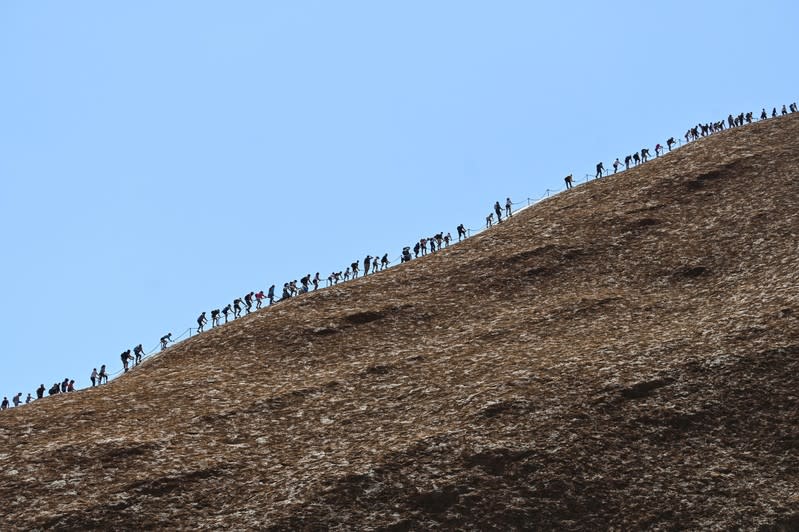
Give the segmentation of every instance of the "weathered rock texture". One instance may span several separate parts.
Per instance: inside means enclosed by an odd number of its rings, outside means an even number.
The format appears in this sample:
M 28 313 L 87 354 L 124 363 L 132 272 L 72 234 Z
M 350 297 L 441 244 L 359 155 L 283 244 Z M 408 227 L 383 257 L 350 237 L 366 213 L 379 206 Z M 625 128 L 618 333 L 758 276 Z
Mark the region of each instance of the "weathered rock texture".
M 183 342 L 104 387 L 49 398 L 0 414 L 0 529 L 415 529 L 748 529 L 799 529 L 799 278 L 797 256 L 799 241 L 799 114 L 707 137 L 630 171 L 582 186 L 521 212 L 495 228 L 441 252 L 356 281 L 300 297 Z

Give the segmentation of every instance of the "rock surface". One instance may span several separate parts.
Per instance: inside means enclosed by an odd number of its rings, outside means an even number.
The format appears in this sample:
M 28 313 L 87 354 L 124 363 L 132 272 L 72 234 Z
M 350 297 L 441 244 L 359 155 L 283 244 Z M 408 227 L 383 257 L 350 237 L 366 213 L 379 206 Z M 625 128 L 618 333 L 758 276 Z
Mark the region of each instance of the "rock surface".
M 629 171 L 580 186 L 520 212 L 497 227 L 423 259 L 282 303 L 182 342 L 106 386 L 55 396 L 0 414 L 0 529 L 358 529 L 409 530 L 432 529 L 728 529 L 799 530 L 799 214 L 799 114 L 714 134 Z

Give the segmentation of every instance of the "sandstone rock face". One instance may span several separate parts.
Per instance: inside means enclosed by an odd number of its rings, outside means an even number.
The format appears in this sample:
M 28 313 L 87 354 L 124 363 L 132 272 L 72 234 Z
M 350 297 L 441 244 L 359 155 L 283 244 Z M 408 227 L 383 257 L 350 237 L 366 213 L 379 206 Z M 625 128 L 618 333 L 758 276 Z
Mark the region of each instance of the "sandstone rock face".
M 0 414 L 0 529 L 392 529 L 743 529 L 788 530 L 799 527 L 799 114 L 714 134 L 629 171 L 580 186 L 520 212 L 502 224 L 447 249 L 373 275 L 281 303 L 177 344 L 106 386 L 47 398 Z

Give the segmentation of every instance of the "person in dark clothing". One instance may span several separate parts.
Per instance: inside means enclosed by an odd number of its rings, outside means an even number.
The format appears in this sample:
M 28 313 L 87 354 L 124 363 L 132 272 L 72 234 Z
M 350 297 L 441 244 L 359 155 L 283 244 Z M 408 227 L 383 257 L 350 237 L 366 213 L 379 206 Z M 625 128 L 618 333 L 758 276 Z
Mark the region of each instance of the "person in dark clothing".
M 68 383 L 67 386 L 67 392 L 74 392 L 75 390 L 74 386 L 75 382 L 75 381 L 71 379 Z
M 647 162 L 649 157 L 649 151 L 647 148 L 643 148 L 642 150 L 641 148 L 641 158 L 642 162 Z
M 371 255 L 367 255 L 363 260 L 363 266 L 364 276 L 368 275 L 371 267 L 372 256 Z
M 234 316 L 234 320 L 235 319 L 239 318 L 241 313 L 242 307 L 241 308 L 242 302 L 241 298 L 236 298 L 233 303 Z
M 270 305 L 274 304 L 275 292 L 275 286 L 273 283 L 268 290 L 267 296 L 269 300 Z
M 625 168 L 628 171 L 632 160 L 632 156 L 631 155 L 627 155 L 624 160 Z
M 640 164 L 640 157 L 637 151 L 633 155 L 633 159 L 635 167 L 636 166 Z
M 797 109 L 797 105 L 794 101 L 794 103 L 790 104 L 789 108 L 791 113 L 794 113 L 798 111 Z
M 67 378 L 65 378 L 63 382 L 61 384 L 61 392 L 66 394 L 69 383 L 69 379 Z
M 461 224 L 457 226 L 456 230 L 457 230 L 459 242 L 463 239 L 461 238 L 466 238 L 466 230 L 464 225 L 462 224 Z
M 196 321 L 197 321 L 198 327 L 197 332 L 199 333 L 203 332 L 203 328 L 206 323 L 207 323 L 206 313 L 207 312 L 203 311 Z
M 572 188 L 573 186 L 573 177 L 571 173 L 564 178 L 567 190 Z
M 416 242 L 413 248 L 414 254 L 414 258 L 418 258 L 420 249 L 420 245 L 419 242 Z
M 39 399 L 43 398 L 44 394 L 46 389 L 43 383 L 42 383 L 39 388 L 36 389 L 37 399 Z
M 143 348 L 142 344 L 138 344 L 134 349 L 133 352 L 135 359 L 134 361 L 137 366 L 141 362 L 143 355 Z
M 289 289 L 289 283 L 284 283 L 281 297 L 281 301 L 285 299 L 287 299 L 291 297 Z
M 9 408 L 9 402 L 7 398 L 7 397 L 4 396 L 4 397 L 1 404 L 0 402 L 0 410 L 5 410 Z
M 673 138 L 675 137 L 670 137 L 667 141 L 667 146 L 669 151 L 671 151 L 673 146 L 676 142 L 677 141 Z
M 56 382 L 48 391 L 48 395 L 52 395 L 59 394 L 60 392 L 60 386 L 58 382 Z
M 497 222 L 501 224 L 502 218 L 502 209 L 499 202 L 497 200 L 494 205 L 494 212 L 496 213 L 497 217 Z
M 254 294 L 254 292 L 250 292 L 244 296 L 245 310 L 248 315 L 251 311 L 252 305 L 253 305 L 252 301 Z
M 775 118 L 777 115 L 777 110 L 775 106 L 772 111 L 772 118 Z
M 127 351 L 122 352 L 120 356 L 123 366 L 124 371 L 127 372 L 129 368 L 128 366 L 130 358 L 132 358 L 131 353 L 130 355 L 130 350 L 125 350 Z
M 171 335 L 172 337 L 172 333 L 170 333 L 166 335 L 162 337 L 161 337 L 160 341 L 161 345 L 161 349 L 162 351 L 166 349 L 167 347 L 168 342 L 172 341 Z
M 266 297 L 263 291 L 264 290 L 258 290 L 260 291 L 255 294 L 256 304 L 256 310 L 261 309 L 263 301 Z
M 211 314 L 212 328 L 214 328 L 218 325 L 220 324 L 220 310 L 218 309 L 212 309 Z
M 788 114 L 788 112 L 786 108 L 786 105 L 782 105 L 781 112 L 781 113 L 783 116 Z
M 316 273 L 312 280 L 312 283 L 314 287 L 314 291 L 318 290 L 321 279 L 320 274 L 321 273 L 317 272 Z
M 228 323 L 228 318 L 229 314 L 232 310 L 231 305 L 229 304 L 222 309 L 222 315 L 223 313 L 225 319 L 225 323 Z
M 106 383 L 107 385 L 108 380 L 108 376 L 106 368 L 107 367 L 103 364 L 100 369 L 98 376 L 98 383 L 101 384 Z
M 352 279 L 356 279 L 358 277 L 359 269 L 359 264 L 357 260 L 351 264 Z
M 614 174 L 618 173 L 618 169 L 621 165 L 622 164 L 618 157 L 614 160 L 614 161 L 612 165 L 614 170 Z
M 411 260 L 410 251 L 410 247 L 405 247 L 404 246 L 401 254 L 401 262 L 408 262 Z
M 596 166 L 596 170 L 595 179 L 598 178 L 602 177 L 604 170 L 604 166 L 602 162 L 599 162 Z

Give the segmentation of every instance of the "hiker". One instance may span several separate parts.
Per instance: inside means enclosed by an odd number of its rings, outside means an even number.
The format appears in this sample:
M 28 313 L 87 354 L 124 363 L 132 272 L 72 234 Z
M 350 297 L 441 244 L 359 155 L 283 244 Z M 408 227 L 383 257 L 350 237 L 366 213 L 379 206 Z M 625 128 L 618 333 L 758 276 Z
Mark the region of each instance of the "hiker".
M 573 186 L 573 177 L 571 173 L 564 178 L 567 190 L 572 188 Z
M 225 319 L 225 323 L 228 323 L 228 318 L 229 314 L 232 310 L 231 306 L 232 305 L 228 304 L 222 309 L 222 315 L 223 313 Z
M 94 368 L 90 376 L 91 384 L 92 382 L 92 387 L 94 387 L 96 386 L 96 382 L 98 375 L 97 369 L 95 368 Z
M 647 162 L 650 154 L 648 149 L 647 148 L 643 148 L 641 151 L 641 156 L 642 162 Z
M 0 402 L 0 410 L 5 410 L 9 408 L 9 402 L 7 398 L 7 397 L 4 396 L 4 397 L 1 404 Z
M 161 337 L 160 341 L 161 345 L 161 349 L 162 351 L 166 349 L 167 347 L 167 343 L 171 341 L 172 341 L 172 333 L 170 333 L 166 335 L 162 337 Z
M 256 304 L 256 310 L 261 309 L 263 301 L 266 297 L 263 291 L 264 290 L 258 290 L 260 291 L 255 294 Z
M 466 238 L 466 230 L 463 224 L 459 224 L 456 228 L 458 234 L 459 242 L 463 239 L 461 238 Z
M 234 320 L 235 319 L 239 318 L 241 313 L 242 307 L 241 308 L 242 302 L 241 298 L 236 298 L 233 303 L 234 316 Z
M 67 387 L 67 392 L 73 392 L 75 391 L 74 387 L 75 381 L 72 379 L 68 382 Z
M 301 278 L 300 281 L 302 288 L 299 293 L 307 293 L 309 289 L 310 278 L 310 274 L 307 274 L 307 275 Z
M 787 106 L 783 104 L 781 109 L 781 113 L 783 116 L 788 114 L 786 107 Z
M 143 355 L 144 350 L 143 349 L 142 344 L 139 344 L 134 348 L 133 352 L 135 356 L 135 364 L 137 365 L 141 362 Z
M 14 402 L 14 407 L 18 407 L 21 403 L 22 402 L 21 398 L 22 392 L 18 392 L 12 399 L 13 404 Z
M 486 227 L 488 228 L 492 227 L 493 221 L 493 213 L 490 213 L 486 218 Z
M 633 157 L 634 165 L 637 166 L 640 164 L 640 157 L 637 151 L 633 155 Z
M 676 139 L 675 141 L 674 137 L 669 137 L 671 138 L 667 139 L 667 146 L 669 151 L 673 150 L 672 149 L 672 146 L 676 143 Z
M 287 299 L 291 297 L 290 293 L 289 292 L 289 285 L 288 283 L 284 283 L 281 296 L 281 301 L 285 299 Z
M 416 242 L 413 248 L 414 254 L 414 258 L 418 258 L 420 249 L 420 245 L 419 242 Z
M 618 169 L 621 165 L 622 164 L 618 157 L 614 160 L 614 161 L 612 165 L 614 169 L 614 174 L 616 174 L 618 170 Z
M 124 371 L 127 372 L 129 368 L 128 366 L 129 360 L 131 358 L 130 350 L 125 350 L 127 351 L 122 352 L 120 356 L 123 366 Z
M 62 393 L 66 393 L 69 385 L 69 379 L 67 378 L 65 378 L 63 382 L 61 384 L 61 391 Z
M 221 313 L 219 309 L 213 309 L 211 312 L 212 329 L 213 328 L 217 327 L 216 326 L 220 325 L 220 313 Z
M 662 145 L 660 145 L 659 143 L 655 145 L 656 157 L 659 157 L 663 149 Z
M 388 253 L 385 253 L 383 257 L 381 259 L 381 270 L 386 269 L 384 268 L 388 267 L 389 262 L 390 262 L 388 258 Z
M 599 162 L 596 166 L 596 170 L 595 179 L 598 178 L 602 177 L 604 170 L 604 166 L 602 162 Z
M 508 217 L 508 218 L 512 216 L 512 203 L 510 198 L 508 197 L 506 200 L 505 208 L 506 212 L 506 217 Z
M 203 332 L 203 328 L 205 323 L 207 323 L 207 319 L 205 315 L 206 313 L 204 310 L 199 317 L 197 319 L 198 328 L 197 331 L 199 333 Z
M 246 309 L 245 310 L 248 315 L 251 311 L 252 305 L 252 301 L 254 294 L 254 292 L 249 292 L 251 293 L 247 293 L 244 297 L 244 301 Z
M 410 247 L 405 247 L 404 246 L 401 254 L 401 262 L 408 262 L 411 260 L 410 251 Z
M 369 273 L 372 261 L 372 257 L 371 255 L 367 255 L 363 260 L 363 262 L 364 276 L 368 275 Z
M 356 279 L 358 277 L 359 269 L 359 264 L 357 260 L 351 264 L 352 279 Z
M 775 118 L 777 115 L 777 111 L 775 106 L 772 111 L 772 118 Z
M 32 393 L 28 393 L 25 402 L 25 404 L 29 404 L 33 399 L 33 398 L 31 394 Z
M 107 367 L 103 364 L 100 369 L 99 373 L 98 374 L 98 384 L 101 384 L 106 383 L 107 385 L 108 380 L 108 376 L 106 368 Z M 43 389 L 43 384 L 42 387 Z
M 427 254 L 427 240 L 426 238 L 422 238 L 419 242 L 420 245 L 421 255 L 424 256 Z
M 275 291 L 275 286 L 274 284 L 269 287 L 267 294 L 267 297 L 269 300 L 270 307 L 273 303 L 274 305 Z
M 760 120 L 764 120 L 768 118 L 765 108 L 762 108 L 762 111 L 760 116 Z
M 350 269 L 348 266 L 344 272 L 343 277 L 344 282 L 345 281 L 348 281 L 350 277 L 351 273 L 350 274 Z
M 320 273 L 318 272 L 317 271 L 312 281 L 312 283 L 314 287 L 314 291 L 318 290 L 319 284 L 321 280 Z
M 797 108 L 797 104 L 795 102 L 791 104 L 790 104 L 789 108 L 791 113 L 793 113 L 798 112 Z
M 631 155 L 627 155 L 624 160 L 625 166 L 625 170 L 629 170 L 630 165 L 632 160 L 632 156 Z
M 46 389 L 43 383 L 41 383 L 39 388 L 36 389 L 37 399 L 42 399 L 46 390 Z
M 502 210 L 500 205 L 498 201 L 496 201 L 494 205 L 494 210 L 497 216 L 497 223 L 501 223 L 502 219 Z
M 53 384 L 53 385 L 48 391 L 48 395 L 53 396 L 51 395 L 59 394 L 60 392 L 60 386 L 58 382 L 57 382 Z

